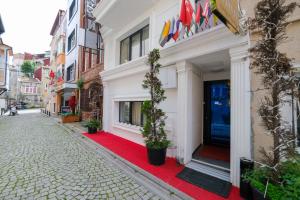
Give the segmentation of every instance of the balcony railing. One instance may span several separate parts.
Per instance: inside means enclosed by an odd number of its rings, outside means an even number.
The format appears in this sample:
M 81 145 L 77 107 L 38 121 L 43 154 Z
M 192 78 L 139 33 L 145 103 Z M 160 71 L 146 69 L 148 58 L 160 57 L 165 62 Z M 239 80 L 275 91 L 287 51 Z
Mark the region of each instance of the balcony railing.
M 84 72 L 88 70 L 96 67 L 100 67 L 104 62 L 104 49 L 94 49 L 86 47 L 81 46 L 80 49 L 80 53 L 79 66 L 81 66 L 81 72 Z

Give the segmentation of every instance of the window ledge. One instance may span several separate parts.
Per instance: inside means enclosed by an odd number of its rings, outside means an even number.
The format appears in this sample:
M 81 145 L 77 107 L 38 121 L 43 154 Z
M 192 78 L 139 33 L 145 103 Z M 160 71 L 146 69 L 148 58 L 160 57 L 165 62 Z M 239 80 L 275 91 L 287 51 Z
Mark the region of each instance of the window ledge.
M 141 127 L 129 124 L 117 122 L 112 126 L 115 128 L 130 132 L 138 134 L 141 134 L 141 130 L 140 132 Z

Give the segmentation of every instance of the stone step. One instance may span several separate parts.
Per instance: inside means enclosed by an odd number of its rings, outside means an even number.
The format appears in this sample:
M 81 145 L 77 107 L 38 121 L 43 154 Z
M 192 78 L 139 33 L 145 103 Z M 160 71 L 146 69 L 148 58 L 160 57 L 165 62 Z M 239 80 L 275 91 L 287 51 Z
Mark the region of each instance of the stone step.
M 192 159 L 192 161 L 185 166 L 194 170 L 220 179 L 226 181 L 230 182 L 230 169 L 225 168 L 220 166 L 215 165 L 201 161 L 196 160 Z

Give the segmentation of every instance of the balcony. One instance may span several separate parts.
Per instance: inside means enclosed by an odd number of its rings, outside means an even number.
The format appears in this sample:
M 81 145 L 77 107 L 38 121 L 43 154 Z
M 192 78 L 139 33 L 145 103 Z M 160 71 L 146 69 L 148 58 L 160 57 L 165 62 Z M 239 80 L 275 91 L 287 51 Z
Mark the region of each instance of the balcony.
M 110 29 L 117 29 L 129 23 L 133 20 L 138 16 L 142 15 L 145 11 L 154 5 L 156 1 L 154 0 L 125 0 L 127 1 L 121 0 L 103 0 L 99 2 L 94 10 L 93 14 L 96 18 L 96 21 Z

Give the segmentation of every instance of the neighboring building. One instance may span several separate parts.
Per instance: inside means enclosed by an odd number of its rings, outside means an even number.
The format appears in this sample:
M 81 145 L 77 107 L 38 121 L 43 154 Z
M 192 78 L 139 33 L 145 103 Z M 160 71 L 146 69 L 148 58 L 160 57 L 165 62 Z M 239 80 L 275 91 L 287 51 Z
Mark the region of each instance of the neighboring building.
M 51 109 L 48 109 L 53 113 L 57 114 L 61 111 L 61 106 L 65 106 L 64 95 L 64 84 L 65 58 L 66 60 L 65 51 L 66 35 L 67 21 L 66 16 L 66 12 L 62 10 L 59 10 L 51 30 L 50 35 L 52 36 L 51 47 L 51 60 L 50 58 L 51 69 L 55 74 L 55 78 L 53 84 L 51 84 L 51 88 L 53 86 L 53 90 L 51 89 L 51 93 L 54 92 L 52 96 L 52 102 Z
M 168 156 L 174 157 L 181 163 L 191 168 L 218 178 L 229 181 L 235 186 L 239 186 L 240 176 L 240 157 L 259 159 L 259 150 L 261 146 L 272 146 L 270 138 L 261 134 L 263 132 L 257 110 L 260 99 L 258 94 L 254 95 L 250 91 L 259 88 L 259 78 L 250 69 L 250 62 L 248 50 L 252 42 L 255 42 L 255 36 L 243 33 L 234 34 L 221 22 L 213 15 L 198 28 L 192 26 L 190 35 L 184 34 L 184 38 L 180 38 L 176 42 L 172 39 L 162 48 L 159 43 L 164 25 L 167 20 L 171 20 L 180 14 L 181 0 L 167 0 L 157 1 L 141 0 L 115 1 L 101 0 L 94 11 L 95 20 L 102 25 L 100 30 L 105 44 L 104 70 L 101 74 L 104 87 L 103 130 L 143 145 L 144 143 L 140 130 L 143 124 L 143 117 L 141 111 L 142 102 L 150 99 L 149 92 L 141 88 L 145 73 L 150 69 L 146 64 L 147 53 L 154 48 L 159 48 L 161 55 L 160 63 L 162 64 L 160 75 L 167 99 L 159 106 L 167 113 L 166 128 L 172 147 L 168 149 Z M 295 58 L 296 66 L 300 64 L 300 32 L 300 11 L 298 8 L 292 18 L 293 24 L 288 27 L 289 40 L 287 44 L 282 44 L 282 49 L 287 52 L 290 57 Z M 239 25 L 239 14 L 237 1 L 218 1 L 225 4 L 225 9 L 232 9 L 227 14 Z M 253 11 L 256 1 L 240 0 L 240 6 L 246 13 L 245 18 L 253 16 Z M 207 0 L 190 0 L 193 8 L 199 1 L 203 9 Z
M 101 64 L 103 60 L 102 57 L 102 51 L 100 51 L 101 43 L 101 38 L 99 32 L 99 26 L 95 23 L 92 17 L 91 12 L 96 5 L 96 0 L 68 0 L 68 7 L 66 15 L 67 22 L 66 41 L 66 58 L 64 83 L 62 88 L 63 90 L 63 100 L 62 105 L 67 105 L 69 99 L 73 92 L 76 92 L 77 102 L 78 104 L 79 95 L 77 89 L 77 81 L 82 78 L 85 84 L 81 97 L 81 106 L 84 113 L 84 118 L 88 118 L 94 110 L 99 116 L 101 113 L 102 104 L 100 99 L 102 95 L 101 86 L 101 82 L 97 73 L 102 69 Z M 96 99 L 91 98 L 91 94 L 97 95 Z
M 41 107 L 42 103 L 41 86 L 41 81 L 37 79 L 25 76 L 21 77 L 19 77 L 18 80 L 20 87 L 19 97 L 18 97 L 20 102 L 22 102 L 26 103 L 29 108 L 32 107 Z
M 1 34 L 5 32 L 4 26 L 2 22 L 1 15 L 0 16 L 0 107 L 1 113 L 2 115 L 2 110 L 6 110 L 8 108 L 8 104 L 10 104 L 9 93 L 8 95 L 9 89 L 9 67 L 7 67 L 11 64 L 11 60 L 10 58 L 12 55 L 12 47 L 9 46 L 3 43 L 3 41 L 1 37 Z
M 45 53 L 45 57 L 44 58 L 40 58 L 40 61 L 35 61 L 36 63 L 36 69 L 34 72 L 34 78 L 35 78 L 42 82 L 41 83 L 40 87 L 42 104 L 43 107 L 47 107 L 51 99 L 51 95 L 55 94 L 55 92 L 53 90 L 51 94 L 51 81 L 49 76 L 50 70 L 51 72 L 50 65 L 50 59 Z M 52 79 L 52 84 L 53 86 L 54 82 Z M 50 104 L 49 107 L 50 109 Z
M 9 81 L 10 93 L 10 97 L 12 100 L 13 98 L 15 102 L 19 102 L 18 99 L 18 95 L 20 90 L 19 89 L 18 81 L 18 77 L 22 76 L 21 70 L 21 66 L 24 62 L 24 54 L 20 53 L 15 53 L 17 54 L 13 54 L 13 63 L 9 68 L 10 76 Z
M 100 25 L 97 23 L 95 23 L 95 19 L 92 14 L 92 12 L 96 5 L 96 0 L 86 0 L 83 12 L 84 19 L 83 17 L 82 27 L 86 30 L 86 35 L 91 38 L 86 38 L 85 45 L 80 47 L 80 57 L 79 62 L 80 72 L 79 76 L 84 82 L 83 88 L 82 88 L 80 96 L 80 110 L 82 113 L 82 119 L 86 120 L 91 118 L 102 119 L 103 93 L 103 89 L 102 82 L 100 76 L 100 72 L 103 71 L 104 52 L 103 45 L 103 41 L 100 34 Z M 96 46 L 91 44 L 96 43 Z
M 49 57 L 49 52 L 46 51 L 45 53 L 37 54 L 26 53 L 22 54 L 23 53 L 18 53 L 13 55 L 13 64 L 9 67 L 10 75 L 10 79 L 9 83 L 10 87 L 10 91 L 9 95 L 12 101 L 19 103 L 24 102 L 30 104 L 27 106 L 34 106 L 39 107 L 45 105 L 44 100 L 47 99 L 48 92 L 41 92 L 45 90 L 45 86 L 44 82 L 48 80 L 49 74 L 48 76 L 49 71 L 48 69 L 50 64 Z M 32 62 L 35 66 L 33 77 L 28 77 L 21 72 L 21 65 L 26 61 Z M 37 86 L 40 88 L 33 89 Z M 26 90 L 26 87 L 30 89 Z M 44 74 L 47 73 L 47 75 Z

